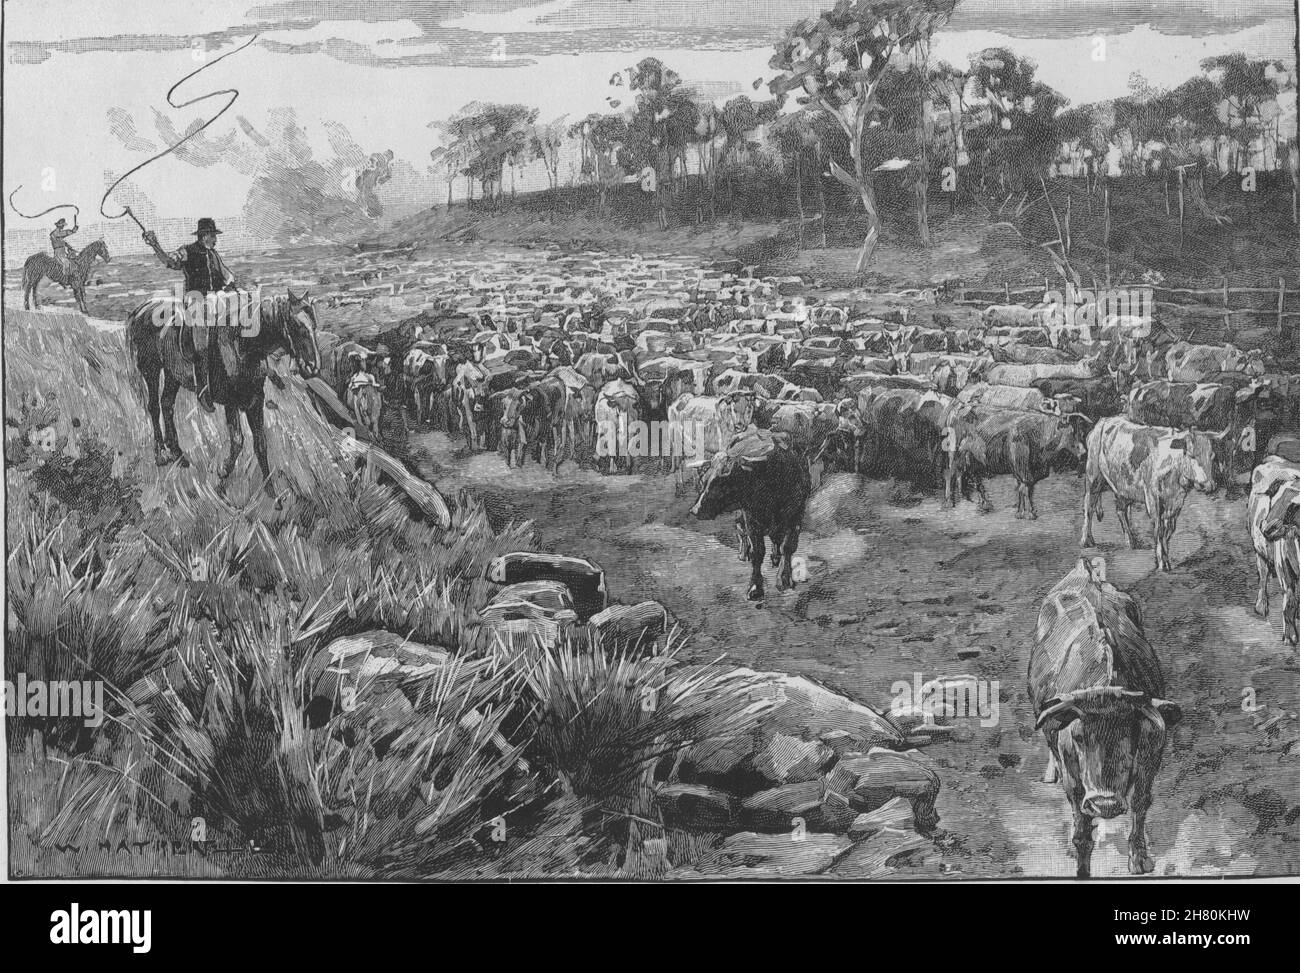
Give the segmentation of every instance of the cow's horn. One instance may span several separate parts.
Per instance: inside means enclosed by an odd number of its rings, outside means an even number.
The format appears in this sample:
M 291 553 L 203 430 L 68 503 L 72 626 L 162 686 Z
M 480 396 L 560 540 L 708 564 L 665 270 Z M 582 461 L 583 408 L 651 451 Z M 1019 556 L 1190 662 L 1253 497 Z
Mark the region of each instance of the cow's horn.
M 1155 698 L 1150 698 L 1150 707 L 1159 713 L 1167 729 L 1171 728 L 1181 722 L 1183 714 L 1180 707 L 1176 702 Z
M 1068 697 L 1061 698 L 1053 698 L 1047 702 L 1038 717 L 1035 726 L 1037 730 L 1045 731 L 1050 729 L 1058 732 L 1080 715 L 1074 707 L 1073 699 Z

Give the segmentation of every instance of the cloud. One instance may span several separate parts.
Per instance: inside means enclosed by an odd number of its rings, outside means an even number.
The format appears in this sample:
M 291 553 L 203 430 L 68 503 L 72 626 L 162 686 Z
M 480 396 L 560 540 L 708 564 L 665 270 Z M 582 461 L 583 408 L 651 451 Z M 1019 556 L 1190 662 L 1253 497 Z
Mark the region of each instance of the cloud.
M 244 14 L 246 22 L 199 34 L 133 33 L 45 41 L 26 39 L 8 44 L 11 64 L 38 64 L 59 52 L 175 50 L 192 47 L 197 39 L 210 50 L 260 31 L 265 49 L 285 54 L 321 54 L 346 63 L 385 68 L 434 66 L 516 67 L 545 55 L 649 49 L 748 50 L 770 46 L 788 26 L 800 18 L 817 16 L 833 0 L 711 0 L 704 2 L 647 3 L 624 0 L 396 0 L 286 0 L 254 6 Z M 1203 0 L 1195 8 L 1162 0 L 962 0 L 949 26 L 950 30 L 993 30 L 1008 36 L 1048 38 L 1123 34 L 1142 24 L 1169 35 L 1205 36 L 1234 32 L 1275 20 L 1292 21 L 1292 0 Z
M 138 134 L 133 116 L 120 107 L 108 108 L 107 115 L 110 125 L 110 130 L 118 139 L 125 148 L 134 151 L 155 152 L 158 147 L 152 142 Z

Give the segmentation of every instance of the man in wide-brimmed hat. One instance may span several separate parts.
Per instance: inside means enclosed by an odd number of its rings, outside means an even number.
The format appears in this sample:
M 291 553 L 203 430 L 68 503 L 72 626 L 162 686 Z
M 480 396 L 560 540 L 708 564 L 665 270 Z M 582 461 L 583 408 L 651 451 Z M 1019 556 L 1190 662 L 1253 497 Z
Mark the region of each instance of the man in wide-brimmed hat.
M 195 235 L 198 241 L 183 246 L 170 255 L 162 249 L 153 231 L 145 231 L 144 239 L 168 269 L 184 271 L 187 301 L 195 294 L 206 296 L 222 290 L 237 289 L 237 280 L 224 264 L 216 250 L 217 237 L 221 232 L 211 217 L 199 218 Z M 208 342 L 208 327 L 200 323 L 201 319 L 196 314 L 192 334 L 195 348 L 194 375 L 199 404 L 208 412 L 214 412 L 210 376 L 211 348 L 215 345 L 219 350 L 224 344 L 232 354 L 238 348 L 235 336 L 229 334 L 233 329 L 225 326 L 217 328 L 217 342 Z
M 54 255 L 59 261 L 66 275 L 70 276 L 75 270 L 74 260 L 77 252 L 66 242 L 66 238 L 77 232 L 79 227 L 75 225 L 68 229 L 66 218 L 59 218 L 50 234 L 51 247 Z

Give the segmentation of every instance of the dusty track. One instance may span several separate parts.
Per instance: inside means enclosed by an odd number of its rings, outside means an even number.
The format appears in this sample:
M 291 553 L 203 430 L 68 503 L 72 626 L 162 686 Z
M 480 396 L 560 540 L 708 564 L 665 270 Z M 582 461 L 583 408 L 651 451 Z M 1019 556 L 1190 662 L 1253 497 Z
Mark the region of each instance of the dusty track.
M 413 437 L 431 456 L 423 472 L 450 493 L 462 486 L 483 497 L 498 520 L 532 519 L 543 549 L 591 556 L 607 570 L 612 597 L 625 602 L 657 598 L 692 632 L 692 654 L 803 674 L 887 709 L 893 682 L 966 673 L 1000 683 L 1000 719 L 993 727 L 960 719 L 954 738 L 923 750 L 943 778 L 941 837 L 904 875 L 1073 876 L 1068 813 L 1059 785 L 1041 783 L 1047 750 L 1034 726 L 1023 683 L 1039 601 L 1078 557 L 1080 481 L 1070 474 L 1047 481 L 1038 490 L 1039 521 L 1015 520 L 1012 485 L 999 481 L 990 486 L 996 511 L 980 516 L 970 504 L 946 511 L 934 496 L 901 484 L 834 475 L 812 499 L 800 551 L 808 557 L 810 578 L 792 593 L 771 591 L 761 608 L 743 600 L 748 568 L 737 560 L 730 516 L 707 524 L 689 517 L 690 497 L 675 496 L 671 478 L 654 474 L 605 478 L 569 465 L 557 479 L 533 464 L 508 471 L 497 454 L 469 454 L 440 432 Z M 1132 552 L 1122 545 L 1109 497 L 1097 536 L 1114 582 L 1140 596 L 1172 690 L 1188 714 L 1167 751 L 1148 828 L 1159 875 L 1279 874 L 1300 872 L 1300 806 L 1300 724 L 1295 721 L 1300 678 L 1295 654 L 1280 643 L 1280 621 L 1253 616 L 1254 566 L 1245 529 L 1245 501 L 1220 497 L 1191 497 L 1172 545 L 1175 572 L 1157 576 L 1149 548 Z M 1127 818 L 1099 824 L 1094 876 L 1126 877 Z M 1256 691 L 1256 712 L 1241 707 L 1245 688 Z

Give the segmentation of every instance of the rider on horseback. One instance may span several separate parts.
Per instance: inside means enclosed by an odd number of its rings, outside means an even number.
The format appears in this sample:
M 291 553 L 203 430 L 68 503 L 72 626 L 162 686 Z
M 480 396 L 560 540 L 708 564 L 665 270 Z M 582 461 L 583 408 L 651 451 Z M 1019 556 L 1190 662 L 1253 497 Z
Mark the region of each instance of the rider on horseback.
M 53 254 L 63 268 L 65 275 L 71 277 L 75 270 L 74 260 L 77 253 L 66 241 L 67 237 L 76 233 L 80 227 L 75 225 L 71 228 L 66 228 L 66 218 L 59 218 L 56 222 L 55 227 L 50 233 L 50 238 Z
M 217 235 L 221 233 L 212 218 L 199 218 L 196 232 L 197 242 L 184 245 L 170 255 L 162 250 L 153 231 L 145 231 L 144 240 L 155 252 L 168 269 L 184 271 L 187 301 L 194 292 L 206 296 L 227 289 L 237 289 L 237 280 L 224 264 L 216 250 Z M 208 342 L 208 327 L 200 323 L 193 323 L 191 330 L 195 348 L 194 379 L 200 405 L 207 412 L 214 412 L 210 378 L 212 349 L 234 340 L 233 329 L 224 323 L 216 328 L 217 338 L 215 342 Z

